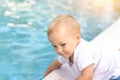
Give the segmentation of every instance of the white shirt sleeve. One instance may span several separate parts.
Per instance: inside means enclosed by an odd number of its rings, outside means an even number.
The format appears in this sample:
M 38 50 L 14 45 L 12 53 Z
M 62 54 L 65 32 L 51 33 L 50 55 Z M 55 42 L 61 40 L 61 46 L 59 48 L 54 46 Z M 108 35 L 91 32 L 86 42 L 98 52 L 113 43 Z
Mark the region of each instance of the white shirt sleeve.
M 91 56 L 85 55 L 87 56 L 80 56 L 77 62 L 80 72 L 81 71 L 88 66 L 92 64 L 94 64 L 94 60 Z

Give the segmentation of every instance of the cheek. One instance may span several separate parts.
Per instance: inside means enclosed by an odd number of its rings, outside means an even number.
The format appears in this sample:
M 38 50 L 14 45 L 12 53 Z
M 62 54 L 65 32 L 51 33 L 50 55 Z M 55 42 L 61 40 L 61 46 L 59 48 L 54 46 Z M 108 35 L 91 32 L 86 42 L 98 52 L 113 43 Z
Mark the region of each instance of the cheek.
M 70 47 L 70 49 L 73 53 L 77 45 L 77 43 L 73 42 Z
M 57 55 L 60 55 L 55 48 L 54 51 Z
M 68 45 L 65 49 L 65 51 L 69 53 L 73 53 L 75 48 L 74 45 Z
M 57 49 L 54 49 L 54 51 L 57 55 L 58 54 Z

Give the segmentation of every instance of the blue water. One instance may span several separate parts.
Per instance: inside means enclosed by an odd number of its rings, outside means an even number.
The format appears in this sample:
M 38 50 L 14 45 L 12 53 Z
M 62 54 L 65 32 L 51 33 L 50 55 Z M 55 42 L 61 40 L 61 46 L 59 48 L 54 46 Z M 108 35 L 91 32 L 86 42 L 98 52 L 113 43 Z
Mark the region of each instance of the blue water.
M 78 21 L 80 23 L 82 35 L 83 38 L 89 41 L 91 40 L 97 35 L 113 23 L 115 22 L 115 21 L 118 17 L 120 12 L 114 8 L 113 11 L 107 11 L 101 12 L 101 8 L 99 6 L 98 8 L 94 7 L 94 3 L 92 6 L 88 4 L 84 8 L 84 3 L 80 7 L 76 1 L 68 0 L 0 0 L 0 80 L 40 80 L 43 76 L 43 74 L 48 65 L 57 55 L 55 55 L 53 49 L 47 39 L 47 37 L 46 33 L 47 27 L 51 20 L 60 14 L 69 14 L 75 17 Z

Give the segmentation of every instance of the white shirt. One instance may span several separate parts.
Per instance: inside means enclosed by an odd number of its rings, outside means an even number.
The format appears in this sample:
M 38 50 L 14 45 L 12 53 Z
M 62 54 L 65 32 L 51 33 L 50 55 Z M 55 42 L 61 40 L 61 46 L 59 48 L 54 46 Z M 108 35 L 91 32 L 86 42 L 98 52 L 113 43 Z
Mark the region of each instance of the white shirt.
M 80 75 L 82 70 L 91 64 L 94 64 L 94 73 L 93 80 L 108 80 L 112 78 L 113 78 L 113 79 L 118 77 L 119 75 L 120 77 L 120 52 L 118 51 L 111 51 L 107 49 L 105 49 L 99 48 L 94 45 L 93 45 L 90 43 L 82 39 L 80 43 L 78 45 L 74 51 L 74 55 L 73 62 L 74 60 L 73 64 L 68 62 L 70 61 L 69 60 L 64 58 L 65 57 L 60 56 L 58 57 L 58 61 L 63 64 L 66 63 L 68 63 L 72 69 L 74 73 L 76 76 L 77 78 Z

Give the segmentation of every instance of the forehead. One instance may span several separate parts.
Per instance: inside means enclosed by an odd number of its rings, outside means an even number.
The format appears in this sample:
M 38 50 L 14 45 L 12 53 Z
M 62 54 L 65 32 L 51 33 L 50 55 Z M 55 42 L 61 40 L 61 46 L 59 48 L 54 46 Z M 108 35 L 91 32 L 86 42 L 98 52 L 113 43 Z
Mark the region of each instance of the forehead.
M 70 27 L 72 26 L 68 23 L 64 23 L 66 22 L 62 23 L 57 23 L 52 26 L 49 27 L 48 31 L 48 35 L 49 35 L 54 32 L 59 32 L 57 33 L 61 32 L 65 32 L 63 31 L 68 32 L 72 32 L 73 28 L 74 27 Z
M 63 28 L 59 29 L 58 29 L 54 31 L 49 35 L 48 36 L 49 41 L 53 43 L 58 42 L 63 42 L 68 40 L 72 37 L 71 32 Z
M 57 36 L 62 37 L 66 36 L 66 37 L 70 35 L 72 35 L 71 30 L 71 29 L 63 27 L 59 27 L 61 28 L 56 28 L 47 36 Z

